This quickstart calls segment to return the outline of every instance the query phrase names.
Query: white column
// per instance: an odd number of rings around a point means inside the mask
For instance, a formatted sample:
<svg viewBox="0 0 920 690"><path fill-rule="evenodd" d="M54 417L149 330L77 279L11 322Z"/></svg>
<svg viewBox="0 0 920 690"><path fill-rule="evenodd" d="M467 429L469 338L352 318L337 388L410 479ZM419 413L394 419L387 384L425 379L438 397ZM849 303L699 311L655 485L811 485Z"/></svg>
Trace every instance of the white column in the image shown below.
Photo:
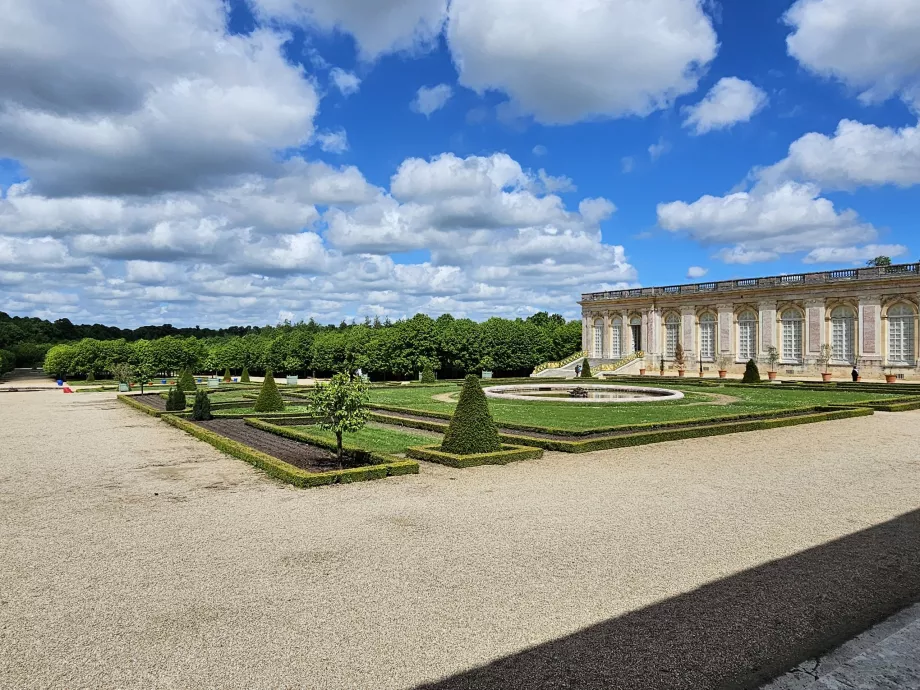
<svg viewBox="0 0 920 690"><path fill-rule="evenodd" d="M582 350L590 352L588 340L589 336L588 322L589 316L583 312L582 323Z"/></svg>
<svg viewBox="0 0 920 690"><path fill-rule="evenodd" d="M609 311L605 311L604 316L604 328L602 344L602 358L612 358L611 347L611 343L612 339L611 334L611 319Z"/></svg>
<svg viewBox="0 0 920 690"><path fill-rule="evenodd" d="M691 362L697 362L699 358L699 347L696 336L697 330L697 322L695 309L692 307L683 307L681 310L682 332L681 340L682 344L688 364Z"/></svg>
<svg viewBox="0 0 920 690"><path fill-rule="evenodd" d="M762 359L767 356L770 347L778 347L777 342L777 317L776 310L777 306L775 301L765 301L758 304L759 317L758 330L758 342L757 349Z"/></svg>
<svg viewBox="0 0 920 690"><path fill-rule="evenodd" d="M717 306L718 322L718 352L723 355L728 356L735 360L735 354L737 350L734 346L734 310L732 304L721 304Z"/></svg>
<svg viewBox="0 0 920 690"><path fill-rule="evenodd" d="M823 299L814 299L805 301L805 311L806 315L805 330L805 353L806 359L811 358L817 358L821 353L821 348L827 341L825 331L826 331L825 316L825 307Z"/></svg>

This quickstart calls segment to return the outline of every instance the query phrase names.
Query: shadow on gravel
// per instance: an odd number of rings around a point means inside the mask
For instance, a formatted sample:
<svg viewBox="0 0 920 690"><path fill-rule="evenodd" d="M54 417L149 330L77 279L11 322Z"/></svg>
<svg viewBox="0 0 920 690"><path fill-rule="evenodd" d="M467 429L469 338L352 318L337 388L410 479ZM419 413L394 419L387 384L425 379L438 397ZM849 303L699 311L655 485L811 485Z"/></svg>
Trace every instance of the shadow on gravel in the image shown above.
<svg viewBox="0 0 920 690"><path fill-rule="evenodd" d="M418 686L427 690L590 689L732 689L755 688L806 659L817 656L920 598L920 509L871 528L727 578L684 594L437 682Z"/></svg>

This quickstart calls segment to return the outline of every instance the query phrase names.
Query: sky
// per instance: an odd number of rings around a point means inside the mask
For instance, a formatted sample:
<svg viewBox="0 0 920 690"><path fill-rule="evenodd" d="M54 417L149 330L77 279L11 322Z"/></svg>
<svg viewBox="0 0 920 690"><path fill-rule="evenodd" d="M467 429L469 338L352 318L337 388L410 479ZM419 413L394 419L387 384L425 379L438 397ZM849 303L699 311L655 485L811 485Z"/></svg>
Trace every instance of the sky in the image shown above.
<svg viewBox="0 0 920 690"><path fill-rule="evenodd" d="M34 0L0 4L0 310L13 314L132 327L150 323L210 326L405 317L418 312L476 318L526 316L542 309L577 318L580 293L631 286L662 285L852 267L880 254L901 262L918 261L917 218L920 196L920 2L911 0L267 0Z"/></svg>

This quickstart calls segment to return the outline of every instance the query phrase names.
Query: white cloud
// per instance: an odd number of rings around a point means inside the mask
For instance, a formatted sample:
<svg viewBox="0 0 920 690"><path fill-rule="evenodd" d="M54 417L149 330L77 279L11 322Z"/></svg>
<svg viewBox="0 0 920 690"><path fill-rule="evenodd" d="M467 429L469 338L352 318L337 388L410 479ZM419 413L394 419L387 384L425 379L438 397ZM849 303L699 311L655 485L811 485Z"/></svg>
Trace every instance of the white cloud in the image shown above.
<svg viewBox="0 0 920 690"><path fill-rule="evenodd" d="M99 0L92 11L50 0L36 0L7 7L0 21L0 64L5 65L0 83L0 155L20 161L38 191L53 195L134 194L197 188L237 174L268 171L276 165L273 150L302 144L310 138L319 99L311 82L283 57L284 36L261 28L248 35L228 34L226 8L219 0L139 0L129 3Z"/></svg>
<svg viewBox="0 0 920 690"><path fill-rule="evenodd" d="M459 73L460 83L480 93L495 89L508 95L519 112L533 114L537 120L555 125L591 118L643 115L669 106L677 96L695 91L701 70L715 57L717 46L716 33L697 0L609 0L602 2L592 0L452 0L447 31L448 43Z"/></svg>
<svg viewBox="0 0 920 690"><path fill-rule="evenodd" d="M355 73L344 70L338 67L336 67L331 70L329 75L330 81L340 92L344 96L348 96L357 93L360 87L361 79Z"/></svg>
<svg viewBox="0 0 920 690"><path fill-rule="evenodd" d="M372 60L386 53L402 50L419 50L429 48L440 33L446 17L446 0L252 0L255 8L263 16L283 19L303 26L314 27L326 31L341 31L353 34L363 59Z"/></svg>
<svg viewBox="0 0 920 690"><path fill-rule="evenodd" d="M758 187L749 192L739 192L720 197L706 195L693 203L675 202L658 205L658 222L661 227L672 232L685 232L694 240L706 246L733 245L719 250L717 257L729 263L747 263L772 259L781 254L837 247L845 247L873 241L878 233L872 225L861 221L855 211L847 210L838 212L831 201L819 196L820 190L814 186L788 182L776 188Z"/></svg>
<svg viewBox="0 0 920 690"><path fill-rule="evenodd" d="M420 87L410 105L412 110L428 117L434 112L444 107L453 94L453 90L451 86L447 84L440 84L432 87Z"/></svg>
<svg viewBox="0 0 920 690"><path fill-rule="evenodd" d="M635 166L635 159L629 155L625 157L621 158L621 170L625 175L633 171Z"/></svg>
<svg viewBox="0 0 920 690"><path fill-rule="evenodd" d="M860 91L860 98L865 102L877 102L898 94L916 109L920 110L920 36L920 13L915 0L798 0L785 15L785 21L794 29L787 41L788 52L804 66L817 74L840 80L849 86Z"/></svg>
<svg viewBox="0 0 920 690"><path fill-rule="evenodd" d="M547 155L548 151L547 147L543 145L538 144L533 147L532 152L535 156L539 156L541 157Z"/></svg>
<svg viewBox="0 0 920 690"><path fill-rule="evenodd" d="M661 137L657 143L653 144L648 147L649 156L653 161L656 160L671 150L671 143L662 137Z"/></svg>
<svg viewBox="0 0 920 690"><path fill-rule="evenodd" d="M831 263L838 264L845 263L862 264L868 260L879 256L898 257L907 253L907 247L900 245L879 245L873 244L860 247L842 247L820 248L812 251L803 259L803 263Z"/></svg>
<svg viewBox="0 0 920 690"><path fill-rule="evenodd" d="M708 273L708 269L703 267L696 266L692 266L688 268L686 276L689 279L698 279L704 277Z"/></svg>
<svg viewBox="0 0 920 690"><path fill-rule="evenodd" d="M335 131L329 131L318 133L316 137L317 142L322 150L329 153L340 154L346 152L349 148L347 135L344 129L339 129Z"/></svg>
<svg viewBox="0 0 920 690"><path fill-rule="evenodd" d="M698 136L714 130L725 129L735 124L748 121L768 103L767 94L750 82L733 77L721 78L700 102L684 109L687 116L684 122L684 127L692 128Z"/></svg>
<svg viewBox="0 0 920 690"><path fill-rule="evenodd" d="M812 132L801 137L790 145L787 157L775 165L758 172L759 178L768 181L791 179L811 180L827 188L850 189L861 186L872 186L889 184L904 187L920 184L920 125L898 129L882 127L842 119L833 136Z"/></svg>

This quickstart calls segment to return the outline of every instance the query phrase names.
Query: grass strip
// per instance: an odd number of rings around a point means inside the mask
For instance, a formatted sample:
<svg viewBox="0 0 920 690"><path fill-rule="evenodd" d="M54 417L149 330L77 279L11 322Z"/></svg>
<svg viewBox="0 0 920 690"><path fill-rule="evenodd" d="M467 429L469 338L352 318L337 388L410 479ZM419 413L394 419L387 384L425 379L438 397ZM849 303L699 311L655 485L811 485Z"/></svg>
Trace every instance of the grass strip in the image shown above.
<svg viewBox="0 0 920 690"><path fill-rule="evenodd" d="M438 445L409 448L406 456L419 460L424 460L457 468L466 468L487 465L503 465L513 462L540 458L543 454L543 449L518 445L502 444L502 450L496 452L461 455L441 451Z"/></svg>

